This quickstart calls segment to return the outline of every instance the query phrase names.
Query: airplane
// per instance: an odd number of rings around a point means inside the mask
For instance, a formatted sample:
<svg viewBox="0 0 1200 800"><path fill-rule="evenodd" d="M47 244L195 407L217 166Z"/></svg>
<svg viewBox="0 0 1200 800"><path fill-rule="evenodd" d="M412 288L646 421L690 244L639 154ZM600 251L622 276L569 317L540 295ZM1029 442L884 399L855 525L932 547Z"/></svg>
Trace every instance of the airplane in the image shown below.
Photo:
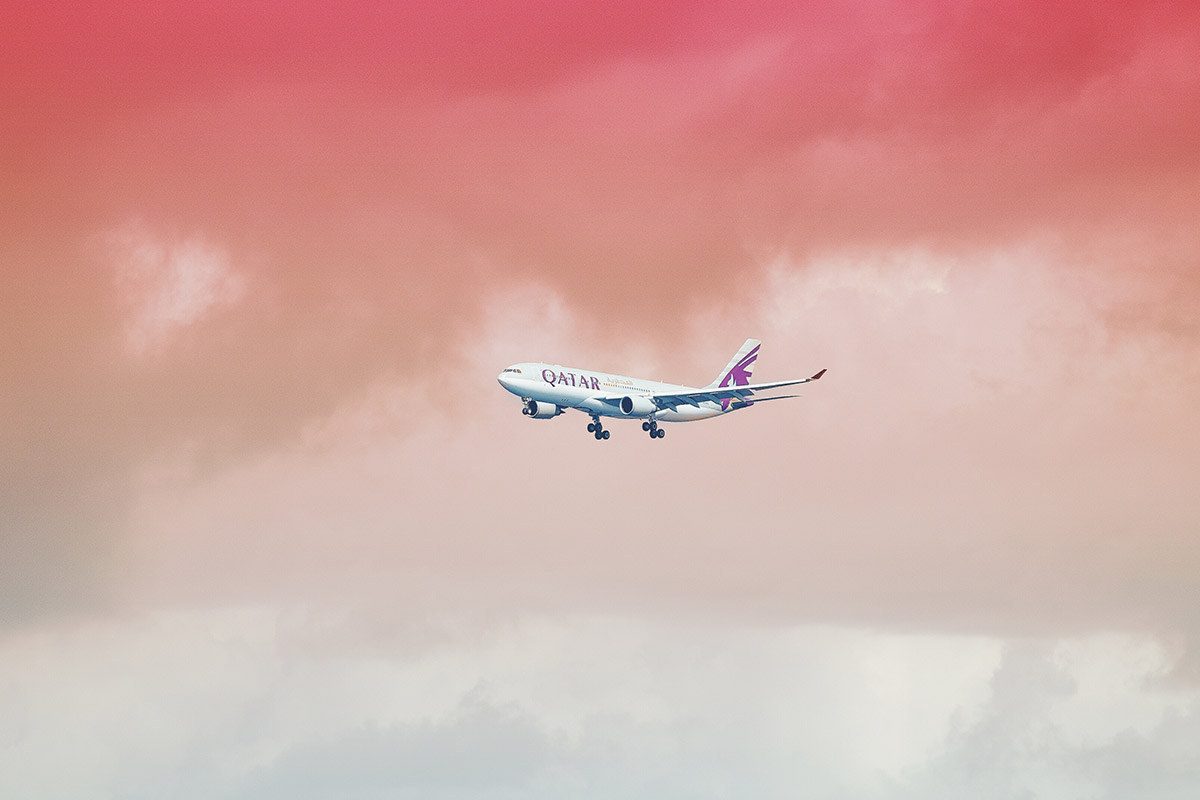
<svg viewBox="0 0 1200 800"><path fill-rule="evenodd" d="M498 381L505 389L521 398L525 415L535 419L551 419L572 408L587 414L592 418L586 429L598 440L608 440L610 433L601 422L601 417L642 419L642 428L653 439L666 437L661 422L686 422L719 416L770 400L794 398L799 395L784 395L753 399L757 392L816 381L826 373L825 368L808 378L757 384L749 383L762 342L751 338L744 343L715 381L703 388L670 384L542 363L524 362L505 368L498 376Z"/></svg>

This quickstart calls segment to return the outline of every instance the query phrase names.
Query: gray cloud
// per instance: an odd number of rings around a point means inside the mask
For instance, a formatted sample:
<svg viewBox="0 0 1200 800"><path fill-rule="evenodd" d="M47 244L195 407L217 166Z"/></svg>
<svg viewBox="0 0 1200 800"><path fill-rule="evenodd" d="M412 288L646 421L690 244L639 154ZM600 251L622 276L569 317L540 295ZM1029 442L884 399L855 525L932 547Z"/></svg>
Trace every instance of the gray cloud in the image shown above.
<svg viewBox="0 0 1200 800"><path fill-rule="evenodd" d="M899 783L900 796L925 799L975 797L991 800L1027 800L1072 798L1125 798L1134 796L1161 800L1174 800L1192 796L1200 782L1200 707L1193 701L1172 709L1147 733L1126 729L1102 744L1074 743L1052 716L1055 705L1072 698L1078 687L1069 672L1053 660L1051 642L1019 641L1009 644L991 682L992 695L975 720L961 719L947 738L944 753L924 769Z"/></svg>
<svg viewBox="0 0 1200 800"><path fill-rule="evenodd" d="M518 709L494 705L479 691L465 697L459 710L450 721L437 723L372 725L352 730L330 741L305 743L287 750L267 767L254 772L230 796L252 798L326 798L334 796L363 800L398 797L427 797L448 798L525 796L555 751L553 742L535 721L522 715Z"/></svg>

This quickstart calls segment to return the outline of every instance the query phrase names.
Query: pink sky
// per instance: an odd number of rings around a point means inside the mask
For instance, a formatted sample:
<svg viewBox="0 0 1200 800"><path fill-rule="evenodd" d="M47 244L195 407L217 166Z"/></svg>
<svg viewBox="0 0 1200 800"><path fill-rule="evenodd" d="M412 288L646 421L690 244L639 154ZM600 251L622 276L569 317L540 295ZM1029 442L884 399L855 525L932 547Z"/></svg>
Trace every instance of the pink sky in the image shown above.
<svg viewBox="0 0 1200 800"><path fill-rule="evenodd" d="M585 735L567 756L548 743L621 710L642 725L699 714L700 696L747 704L759 654L809 675L811 686L868 651L912 681L876 689L902 726L910 705L974 710L999 727L979 730L1011 745L1023 739L1000 725L1040 691L1061 699L1062 752L1021 751L1071 772L1069 753L1099 758L1121 743L1070 738L1098 720L1134 731L1146 752L1170 761L1166 740L1200 743L1200 235L1200 12L1180 4L1008 3L601 3L380 4L352 10L324 3L43 3L7 12L0 53L0 679L25 721L0 730L0 787L36 796L126 794L155 726L137 729L121 751L56 750L56 725L103 730L120 703L64 711L36 676L58 673L84 697L119 697L193 713L215 641L245 640L277 660L231 670L208 728L151 757L162 792L207 735L226 759L202 776L211 796L284 795L320 742L369 740L381 755L440 747L419 732L484 743L529 723L529 790L563 797L562 770L605 797L686 790L689 771L787 797L795 777L763 755L710 775L688 759L721 737L670 750L653 776L639 759L664 741L629 738L629 784L604 784ZM510 362L538 359L693 383L707 382L747 335L765 340L756 378L779 379L830 370L804 397L702 425L674 426L663 443L616 424L608 444L591 441L580 415L531 423L493 379ZM824 720L879 761L830 760L829 791L874 797L847 776L887 770L896 796L954 796L954 771L970 761L971 733L931 728L928 754L870 747L862 710L830 700ZM421 685L429 653L448 653L461 680L429 690L443 705L368 713L331 686L352 686L377 658L405 676L378 686ZM742 720L763 753L817 752L823 737L762 712ZM334 652L363 661L312 683L335 699L318 714L301 685L271 693L270 669L313 670ZM260 701L295 709L258 741L230 731ZM129 666L120 653L143 653L146 674L116 687L91 662ZM668 685L689 651L700 655L694 694ZM513 777L484 757L480 783L490 791ZM619 656L644 665L636 685L619 682ZM89 783L54 783L64 756ZM992 777L1049 797L1026 773ZM1076 693L1060 692L1044 666L1068 673ZM535 692L535 673L563 692L554 702ZM1142 688L1116 706L1115 677ZM757 676L793 699L784 672ZM745 647L724 672L724 636ZM940 678L918 686L924 658ZM341 750L326 751L334 788ZM596 648L585 664L565 653Z"/></svg>

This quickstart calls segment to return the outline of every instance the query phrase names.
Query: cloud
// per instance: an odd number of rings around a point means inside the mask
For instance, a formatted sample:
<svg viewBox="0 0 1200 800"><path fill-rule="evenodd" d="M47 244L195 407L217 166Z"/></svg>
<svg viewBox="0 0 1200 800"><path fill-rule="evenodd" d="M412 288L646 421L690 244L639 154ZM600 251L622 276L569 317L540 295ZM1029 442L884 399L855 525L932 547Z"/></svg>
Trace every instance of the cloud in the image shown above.
<svg viewBox="0 0 1200 800"><path fill-rule="evenodd" d="M305 625L301 606L245 606L180 612L161 611L10 636L0 646L0 696L9 712L0 725L0 790L43 797L277 797L314 796L563 797L723 796L741 785L766 798L794 796L797 787L853 798L961 796L964 785L984 797L1118 796L1137 777L1149 797L1171 797L1194 779L1196 691L1165 688L1154 680L1170 665L1161 648L1145 638L1113 635L1056 640L894 635L844 627L747 625L575 614L528 615L482 633L449 626L438 645L414 651L359 652L312 630L324 646L296 651L284 631Z"/></svg>
<svg viewBox="0 0 1200 800"><path fill-rule="evenodd" d="M105 234L121 298L130 310L126 330L127 347L134 356L144 356L160 352L181 329L197 324L214 311L236 303L245 291L245 279L233 271L228 254L196 236L171 243L155 236L139 223L132 223Z"/></svg>
<svg viewBox="0 0 1200 800"><path fill-rule="evenodd" d="M974 721L951 730L945 752L905 783L903 796L928 798L961 797L964 792L987 798L1048 797L1123 797L1132 791L1149 798L1182 798L1192 791L1200 775L1194 759L1185 754L1200 744L1197 705L1194 696L1157 696L1145 684L1166 669L1160 652L1112 636L1101 640L1064 642L1055 647L1043 642L1012 643L991 680L992 696ZM1118 692L1087 695L1077 678L1077 669L1095 674L1108 670L1107 680ZM1064 654L1088 648L1088 661L1063 659ZM1141 725L1130 725L1132 716L1146 715ZM1139 649L1143 659L1131 660L1126 654ZM1087 720L1069 718L1082 710Z"/></svg>
<svg viewBox="0 0 1200 800"><path fill-rule="evenodd" d="M255 248L270 255L282 303L318 315L336 298L371 317L373 337L396 332L391 313L419 319L414 328L459 316L458 299L512 280L543 282L592 314L667 335L694 304L734 288L761 256L855 246L998 244L1044 230L1069 229L1078 243L1113 228L1188 236L1197 166L1190 143L1200 116L1189 88L1200 66L1185 43L1196 16L1167 2L1117 17L1088 5L1057 12L1016 0L955 14L939 3L786 7L773 3L735 15L705 6L667 6L655 13L624 4L601 13L563 8L443 16L431 9L362 10L332 25L318 8L293 9L288 15L231 8L202 25L185 5L136 32L124 28L137 3L111 19L30 26L68 52L87 46L110 72L65 59L45 112L58 134L19 148L32 164L60 163L73 180L32 167L20 173L22 190L95 219L95 210L208 232L232 252ZM536 41L537 65L499 41ZM107 49L114 39L133 47L157 69L136 69L128 47ZM113 39L72 34L98 24L115 28ZM117 77L97 88L96 74Z"/></svg>
<svg viewBox="0 0 1200 800"><path fill-rule="evenodd" d="M466 696L460 711L447 722L379 726L373 724L348 732L332 741L305 743L287 751L264 770L249 776L245 797L327 797L332 793L349 798L455 796L466 796L515 794L533 782L544 765L550 746L537 723L509 709L495 707L482 698Z"/></svg>

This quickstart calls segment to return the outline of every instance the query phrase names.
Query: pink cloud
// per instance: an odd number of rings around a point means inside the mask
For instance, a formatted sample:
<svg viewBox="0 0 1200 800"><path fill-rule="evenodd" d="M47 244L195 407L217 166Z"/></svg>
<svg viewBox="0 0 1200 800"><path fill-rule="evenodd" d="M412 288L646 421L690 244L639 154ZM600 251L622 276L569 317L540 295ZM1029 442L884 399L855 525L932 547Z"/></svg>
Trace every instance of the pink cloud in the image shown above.
<svg viewBox="0 0 1200 800"><path fill-rule="evenodd" d="M986 11L943 6L761 6L759 15L671 5L651 16L631 3L606 16L595 9L512 9L458 19L426 5L342 17L323 5L277 11L175 7L150 15L137 3L47 23L45 8L16 17L3 85L7 190L17 232L0 246L17 271L4 275L4 359L7 469L37 487L50 475L129 474L166 453L195 452L198 482L281 451L302 432L394 381L413 407L407 425L420 438L439 408L468 426L473 401L420 394L469 370L487 386L499 365L530 356L664 370L705 378L712 356L769 321L810 348L767 343L785 365L831 368L847 414L805 409L839 435L824 442L845 483L821 511L830 519L856 496L902 507L911 528L970 525L976 506L921 507L941 479L988 510L991 542L1043 511L1063 530L1090 526L1087 486L1104 487L1127 520L1147 496L1173 531L1189 507L1158 503L1189 464L1159 424L1184 428L1194 385L1195 203L1196 54L1184 45L1195 16L1164 3L1121 19L1089 6L1059 12L1014 2ZM168 357L130 366L122 351L129 314L87 242L133 217L153 231L185 231L255 288L202 318L204 335L174 338ZM1119 476L1100 468L1109 416L1118 416L1161 488L1122 496ZM456 345L490 335L497 299L570 321L565 334L537 320L506 350L463 358ZM1076 505L1063 512L1024 477L1016 441L1057 468ZM1011 273L988 260L1028 242L1050 241L1049 253ZM872 581L897 552L827 552L843 568L865 558ZM763 485L790 498L789 470L778 464ZM1149 363L1164 369L1150 389L1125 389ZM1010 481L1029 494L1005 505L994 488ZM807 587L838 593L821 571L809 566ZM917 555L968 544L916 539ZM786 504L765 516L776 523L811 511ZM734 542L716 531L705 553L722 555ZM1026 370L1042 379L1028 395L1013 388ZM796 328L792 302L822 326ZM525 285L554 302L512 300ZM1029 343L1021 350L995 350L1007 334ZM740 506L709 508L718 520L736 519ZM804 465L798 473L819 487L824 474ZM1021 549L992 555L1016 569ZM469 464L474 440L451 452ZM655 504L639 497L627 502L654 515ZM762 285L780 297L756 305ZM1044 452L1031 430L1058 444ZM990 584L961 579L966 594ZM922 273L925 252L942 266ZM530 447L523 429L508 446ZM750 486L760 505L775 495ZM613 492L639 486L614 477Z"/></svg>

